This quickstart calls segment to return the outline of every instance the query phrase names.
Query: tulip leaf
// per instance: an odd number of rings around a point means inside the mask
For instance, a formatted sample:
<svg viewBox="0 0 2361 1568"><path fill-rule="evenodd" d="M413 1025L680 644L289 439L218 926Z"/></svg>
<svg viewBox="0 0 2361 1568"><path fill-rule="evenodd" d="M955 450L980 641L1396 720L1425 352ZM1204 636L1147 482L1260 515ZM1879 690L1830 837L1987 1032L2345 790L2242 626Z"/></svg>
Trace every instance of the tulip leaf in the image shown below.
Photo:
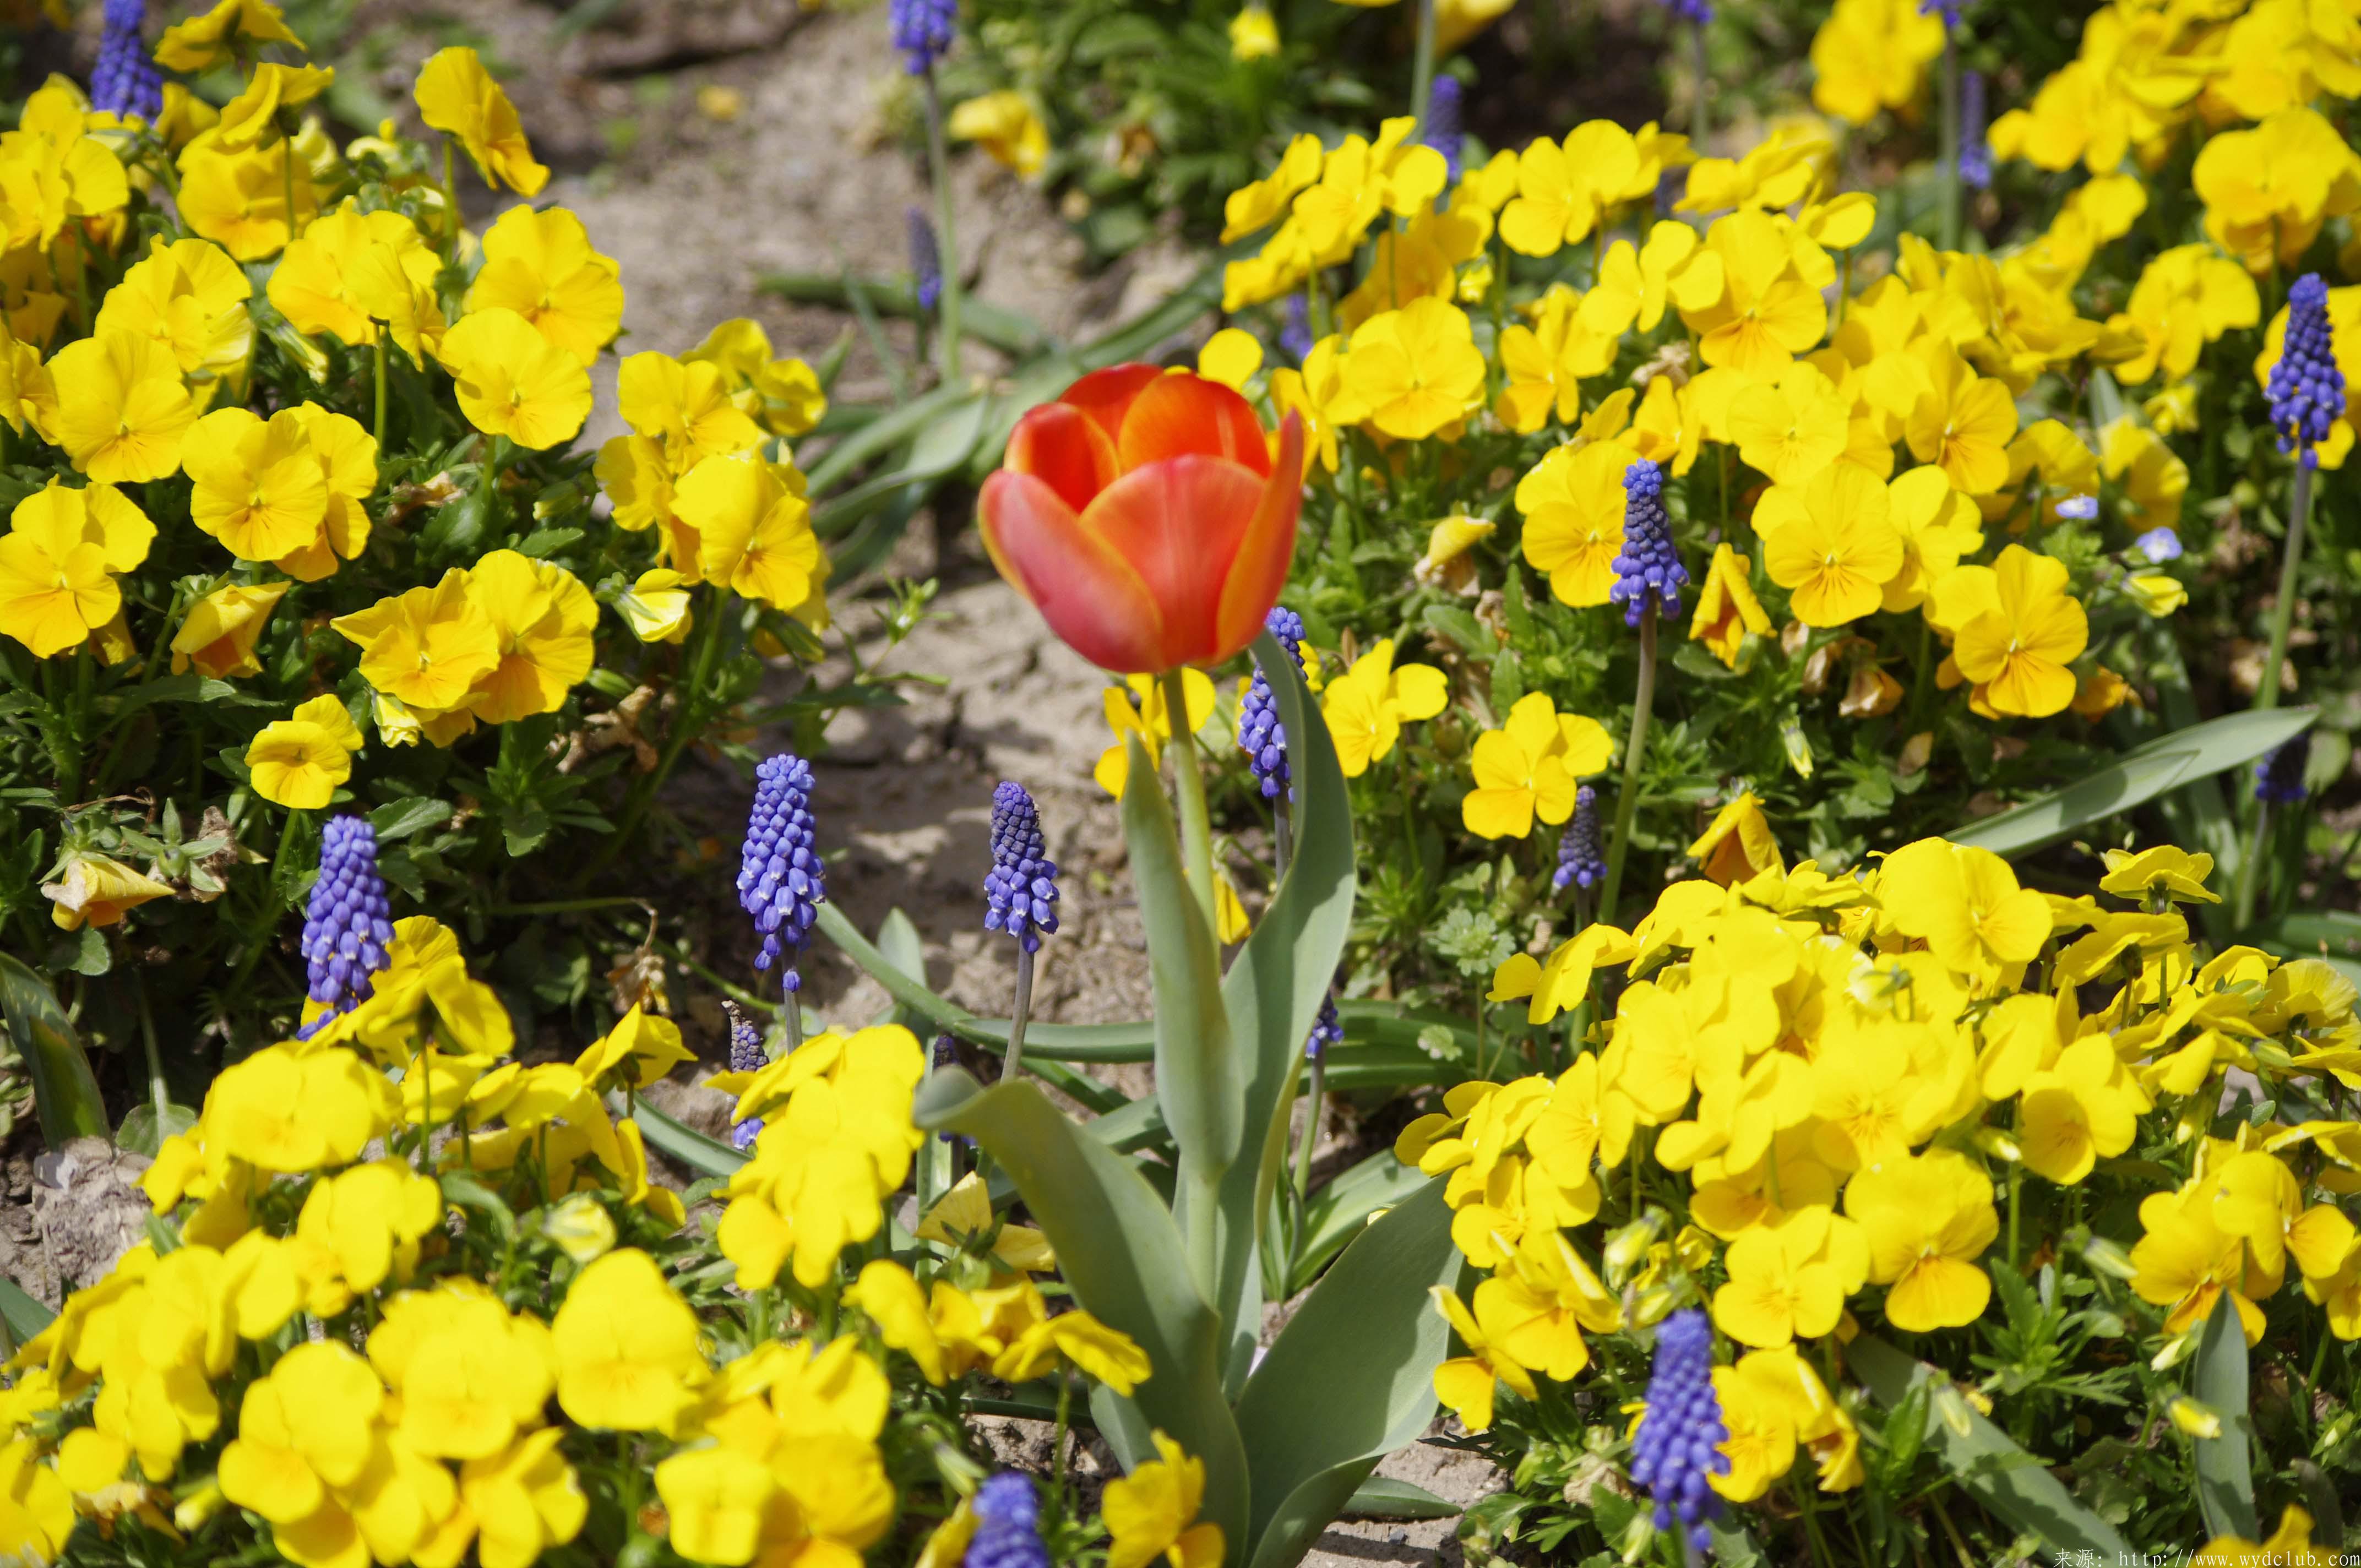
<svg viewBox="0 0 2361 1568"><path fill-rule="evenodd" d="M927 1131L951 1130L975 1138L1013 1180L1052 1247L1077 1302L1097 1319L1130 1336L1148 1354L1154 1371L1126 1401L1139 1424L1165 1431L1206 1465L1205 1516L1219 1523L1231 1541L1246 1540L1247 1489L1246 1454L1221 1387L1221 1325L1191 1274L1179 1230L1165 1204L1127 1157L1107 1148L1057 1111L1035 1085L1019 1080L982 1090L972 1076L956 1068L939 1071L920 1085L914 1113ZM1111 1434L1123 1424L1103 1414L1100 1425Z"/></svg>
<svg viewBox="0 0 2361 1568"><path fill-rule="evenodd" d="M1968 1404L1943 1372L1867 1333L1857 1336L1846 1349L1846 1363L1883 1407L1893 1410L1916 1395L1930 1411L1924 1422L1924 1439L1963 1488L2015 1530L2037 1537L2048 1551L2097 1551L2104 1562L2117 1562L2130 1551L2111 1525L2076 1501L2059 1479Z"/></svg>
<svg viewBox="0 0 2361 1568"><path fill-rule="evenodd" d="M1272 1209L1272 1195L1285 1159L1290 1116L1302 1069L1304 1043L1334 980L1346 938L1356 891L1354 837L1346 787L1327 726L1311 703L1301 666L1266 630L1253 647L1286 736L1293 797L1294 853L1280 885L1223 981L1222 992L1243 1078L1247 1149L1224 1176L1220 1202L1221 1293L1215 1298L1233 1331L1233 1391L1247 1367L1259 1316L1260 1271L1255 1266L1258 1227Z"/></svg>
<svg viewBox="0 0 2361 1568"><path fill-rule="evenodd" d="M1408 1481L1373 1475L1356 1489L1339 1517L1396 1520L1425 1520L1455 1517L1463 1511L1460 1506Z"/></svg>
<svg viewBox="0 0 2361 1568"><path fill-rule="evenodd" d="M2252 1480L2248 1429L2250 1420L2248 1348L2239 1316L2227 1291L2219 1295L2202 1332L2193 1367L2193 1396L2219 1416L2220 1435L2193 1439L2198 1497L2211 1535L2259 1539Z"/></svg>
<svg viewBox="0 0 2361 1568"><path fill-rule="evenodd" d="M746 1163L748 1157L730 1145L696 1131L665 1113L643 1097L635 1097L631 1115L649 1145L660 1152L706 1176L729 1178Z"/></svg>
<svg viewBox="0 0 2361 1568"><path fill-rule="evenodd" d="M1287 1284L1290 1294L1310 1285L1323 1267L1367 1228L1374 1216L1403 1201L1427 1184L1430 1179L1414 1165L1403 1164L1388 1147L1372 1154L1309 1196L1304 1212L1304 1233ZM1334 1086L1333 1064L1328 1081Z"/></svg>
<svg viewBox="0 0 2361 1568"><path fill-rule="evenodd" d="M2089 824L2128 810L2188 783L2215 775L2262 756L2311 726L2320 715L2316 707L2293 707L2232 714L2158 737L2067 787L1953 830L1948 836L1954 844L1982 848L2010 859L2040 849Z"/></svg>
<svg viewBox="0 0 2361 1568"><path fill-rule="evenodd" d="M1298 1562L1387 1453L1415 1440L1428 1428L1437 1406L1432 1377L1448 1350L1449 1324L1431 1305L1430 1288L1455 1282L1462 1262L1450 1239L1451 1211L1443 1198L1446 1178L1435 1178L1365 1229L1302 1302L1246 1386L1236 1414L1254 1487L1251 1554L1235 1558L1254 1568L1282 1568Z"/></svg>
<svg viewBox="0 0 2361 1568"><path fill-rule="evenodd" d="M0 952L0 1014L33 1080L36 1107L45 1143L55 1151L79 1136L108 1137L109 1132L103 1099L77 1033L46 980L15 957Z"/></svg>
<svg viewBox="0 0 2361 1568"><path fill-rule="evenodd" d="M5 1326L12 1352L38 1334L54 1320L55 1313L12 1281L0 1277L0 1326Z"/></svg>

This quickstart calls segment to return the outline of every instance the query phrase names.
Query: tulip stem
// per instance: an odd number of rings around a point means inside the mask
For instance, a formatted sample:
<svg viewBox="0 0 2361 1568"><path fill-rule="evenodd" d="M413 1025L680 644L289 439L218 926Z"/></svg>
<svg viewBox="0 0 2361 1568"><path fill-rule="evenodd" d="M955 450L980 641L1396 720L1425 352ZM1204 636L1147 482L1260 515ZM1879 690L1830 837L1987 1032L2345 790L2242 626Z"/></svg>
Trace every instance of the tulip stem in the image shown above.
<svg viewBox="0 0 2361 1568"><path fill-rule="evenodd" d="M1653 591L1643 604L1640 624L1640 657L1633 718L1628 742L1623 785L1618 799L1614 836L1600 892L1598 918L1611 924L1617 921L1620 883L1633 829L1640 790L1640 777L1650 727L1657 663L1658 609Z"/></svg>
<svg viewBox="0 0 2361 1568"><path fill-rule="evenodd" d="M1960 223L1960 69L1956 30L1946 22L1940 93L1938 238L1941 250L1955 250L1959 246Z"/></svg>
<svg viewBox="0 0 2361 1568"><path fill-rule="evenodd" d="M1194 733L1189 725L1182 671L1176 668L1159 676L1168 726L1174 750L1173 767L1186 876L1197 898L1209 934L1217 931L1209 816Z"/></svg>
<svg viewBox="0 0 2361 1568"><path fill-rule="evenodd" d="M941 372L946 383L956 385L961 381L962 284L955 228L955 214L941 96L934 68L929 64L922 74L926 102L928 159L937 210L938 247L941 280L938 304Z"/></svg>
<svg viewBox="0 0 2361 1568"><path fill-rule="evenodd" d="M1410 140L1414 144L1421 142L1427 127L1436 42L1436 0L1419 0L1412 66L1411 106L1415 123Z"/></svg>

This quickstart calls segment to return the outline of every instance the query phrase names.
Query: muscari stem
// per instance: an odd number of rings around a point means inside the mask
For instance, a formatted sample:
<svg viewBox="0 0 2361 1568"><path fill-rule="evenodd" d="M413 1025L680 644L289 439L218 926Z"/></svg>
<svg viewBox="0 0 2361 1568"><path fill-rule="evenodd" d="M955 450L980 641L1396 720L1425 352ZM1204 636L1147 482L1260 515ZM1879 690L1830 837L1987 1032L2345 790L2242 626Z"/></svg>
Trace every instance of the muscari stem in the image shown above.
<svg viewBox="0 0 2361 1568"><path fill-rule="evenodd" d="M1410 139L1414 144L1422 139L1427 126L1435 53L1436 16L1436 0L1419 0L1414 47L1411 104L1415 125Z"/></svg>
<svg viewBox="0 0 2361 1568"><path fill-rule="evenodd" d="M1691 50L1695 80L1690 128L1691 146L1701 151L1708 134L1709 121L1707 103L1709 76L1709 61L1706 24L1693 22L1689 27Z"/></svg>
<svg viewBox="0 0 2361 1568"><path fill-rule="evenodd" d="M2311 508L2314 468L2300 460L2294 479L2288 532L2283 549L2276 599L2271 612L2268 650L2253 707L2256 711L2270 710L2278 707ZM2268 825L2268 803L2257 799L2247 850L2239 865L2234 905L2234 928L2243 930L2250 922L2256 899Z"/></svg>
<svg viewBox="0 0 2361 1568"><path fill-rule="evenodd" d="M785 1048L781 1055L791 1054L803 1043L803 1038L798 992L795 989L784 989L780 1014L785 1035ZM786 973L791 979L795 972L791 968Z"/></svg>
<svg viewBox="0 0 2361 1568"><path fill-rule="evenodd" d="M1945 250L1956 250L1960 240L1960 217L1959 82L1960 74L1956 32L1946 26L1940 93L1939 192L1938 226L1939 247Z"/></svg>
<svg viewBox="0 0 2361 1568"><path fill-rule="evenodd" d="M1636 814L1640 778L1651 719L1657 661L1658 609L1653 592L1645 602L1640 625L1640 658L1633 718L1628 744L1624 781L1618 801L1613 840L1600 892L1598 918L1612 923L1618 916L1620 888Z"/></svg>
<svg viewBox="0 0 2361 1568"><path fill-rule="evenodd" d="M1304 1127L1294 1162L1293 1189L1299 1208L1307 1195L1310 1171L1318 1137L1324 1103L1324 1049L1323 1055L1311 1060L1306 1092L1308 1104Z"/></svg>
<svg viewBox="0 0 2361 1568"><path fill-rule="evenodd" d="M373 434L379 455L383 454L387 429L388 392L387 342L390 329L385 324L378 324L374 355L374 413Z"/></svg>
<svg viewBox="0 0 2361 1568"><path fill-rule="evenodd" d="M941 374L948 384L961 381L961 279L955 228L955 218L941 94L931 63L922 75L926 102L929 170L937 210L938 247L942 283L939 299Z"/></svg>
<svg viewBox="0 0 2361 1568"><path fill-rule="evenodd" d="M1185 872L1210 933L1217 929L1208 808L1194 734L1190 730L1182 674L1179 668L1159 676L1173 753L1173 766Z"/></svg>
<svg viewBox="0 0 2361 1568"><path fill-rule="evenodd" d="M1028 1023L1034 978L1035 955L1020 942L1018 948L1015 996L1008 1039L1001 1076L1001 1081L1013 1081L1020 1075L1024 1036Z"/></svg>

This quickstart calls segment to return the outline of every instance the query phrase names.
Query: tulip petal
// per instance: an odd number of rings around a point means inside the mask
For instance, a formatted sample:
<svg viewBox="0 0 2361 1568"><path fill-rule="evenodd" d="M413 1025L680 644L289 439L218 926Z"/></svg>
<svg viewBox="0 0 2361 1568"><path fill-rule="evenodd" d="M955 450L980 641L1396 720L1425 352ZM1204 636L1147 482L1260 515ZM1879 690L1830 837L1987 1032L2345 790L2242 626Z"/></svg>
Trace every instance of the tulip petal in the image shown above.
<svg viewBox="0 0 2361 1568"><path fill-rule="evenodd" d="M1093 372L1077 380L1056 401L1080 411L1103 431L1111 443L1116 441L1131 404L1144 388L1167 374L1159 366L1128 362Z"/></svg>
<svg viewBox="0 0 2361 1568"><path fill-rule="evenodd" d="M1195 454L1243 464L1261 475L1269 472L1270 463L1262 426L1246 399L1228 386L1183 371L1166 374L1143 388L1125 415L1117 444L1123 470L1184 455Z"/></svg>
<svg viewBox="0 0 2361 1568"><path fill-rule="evenodd" d="M1280 427L1276 459L1270 466L1223 587L1216 620L1217 649L1214 659L1224 658L1253 641L1283 589L1290 568L1301 498L1303 433L1300 415L1291 411Z"/></svg>
<svg viewBox="0 0 2361 1568"><path fill-rule="evenodd" d="M1059 637L1100 667L1120 673L1156 673L1180 662L1163 657L1164 619L1147 584L1113 543L1090 529L1049 484L1031 475L1003 468L987 478L977 503L980 531L995 566L1040 612Z"/></svg>
<svg viewBox="0 0 2361 1568"><path fill-rule="evenodd" d="M1266 477L1236 463L1189 454L1130 470L1102 493L1082 513L1082 528L1128 563L1162 614L1159 663L1132 668L1169 669L1182 663L1211 663L1244 646L1246 638L1223 647L1218 632L1224 589L1242 541L1257 517Z"/></svg>
<svg viewBox="0 0 2361 1568"><path fill-rule="evenodd" d="M1079 513L1121 471L1115 441L1093 417L1070 405L1055 401L1030 410L1011 431L1005 461L1006 467L1038 477Z"/></svg>

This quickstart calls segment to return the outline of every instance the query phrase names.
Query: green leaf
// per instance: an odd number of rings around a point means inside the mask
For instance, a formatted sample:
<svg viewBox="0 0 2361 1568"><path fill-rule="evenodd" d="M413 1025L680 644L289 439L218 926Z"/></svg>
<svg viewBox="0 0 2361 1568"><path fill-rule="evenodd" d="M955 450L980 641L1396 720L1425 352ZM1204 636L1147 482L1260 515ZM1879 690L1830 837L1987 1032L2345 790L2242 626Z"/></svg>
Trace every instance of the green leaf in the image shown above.
<svg viewBox="0 0 2361 1568"><path fill-rule="evenodd" d="M58 1150L74 1136L107 1137L109 1130L102 1096L76 1032L48 982L15 957L0 952L0 1014L33 1080L37 1110L46 1144Z"/></svg>
<svg viewBox="0 0 2361 1568"><path fill-rule="evenodd" d="M197 1113L186 1106L167 1102L159 1124L157 1110L152 1102L144 1102L129 1110L116 1128L115 1142L120 1147L153 1159L166 1138L188 1131L196 1124Z"/></svg>
<svg viewBox="0 0 2361 1568"><path fill-rule="evenodd" d="M1925 1422L1925 1440L1960 1485L2013 1530L2036 1536L2048 1551L2098 1551L2104 1562L2116 1562L2130 1550L2111 1526L2077 1502L2057 1478L1975 1410L1938 1369L1869 1334L1861 1334L1847 1348L1846 1362L1883 1407L1894 1409L1923 1387L1930 1409Z"/></svg>
<svg viewBox="0 0 2361 1568"><path fill-rule="evenodd" d="M2269 751L2309 727L2320 715L2316 707L2296 707L2233 714L2169 734L2144 745L2070 786L1951 831L1948 836L1954 844L1980 847L2011 858L2042 848L2089 824L2128 810L2183 784L2233 769Z"/></svg>
<svg viewBox="0 0 2361 1568"><path fill-rule="evenodd" d="M1356 1488L1340 1513L1343 1518L1407 1520L1434 1519L1455 1517L1462 1511L1461 1507L1408 1481L1373 1475Z"/></svg>
<svg viewBox="0 0 2361 1568"><path fill-rule="evenodd" d="M1434 1178L1420 1192L1367 1227L1302 1303L1247 1384L1236 1412L1254 1489L1249 1550L1236 1558L1255 1568L1284 1568L1298 1562L1387 1453L1417 1439L1432 1420L1437 1404L1432 1376L1448 1351L1449 1324L1430 1304L1430 1288L1455 1281L1461 1261L1450 1240L1451 1212L1443 1198L1446 1178Z"/></svg>
<svg viewBox="0 0 2361 1568"><path fill-rule="evenodd" d="M643 1097L635 1097L631 1114L651 1146L708 1176L730 1177L746 1163L747 1157L730 1146L691 1129L660 1110Z"/></svg>
<svg viewBox="0 0 2361 1568"><path fill-rule="evenodd" d="M120 717L159 702L221 702L238 696L238 689L230 682L203 676L193 670L180 674L164 676L107 698L115 715Z"/></svg>
<svg viewBox="0 0 2361 1568"><path fill-rule="evenodd" d="M1400 1203L1427 1184L1430 1179L1414 1165L1405 1165L1387 1147L1369 1156L1311 1195L1305 1207L1304 1233L1288 1285L1290 1294L1308 1286L1325 1264L1367 1227L1372 1215Z"/></svg>
<svg viewBox="0 0 2361 1568"><path fill-rule="evenodd" d="M2202 1331L2193 1369L2193 1396L2219 1414L2221 1436L2194 1439L2198 1497L2210 1534L2259 1540L2252 1482L2249 1445L2248 1349L2237 1311L2226 1291L2218 1298Z"/></svg>
<svg viewBox="0 0 2361 1568"><path fill-rule="evenodd" d="M0 1324L4 1324L14 1344L19 1346L38 1334L54 1320L55 1313L12 1281L0 1276Z"/></svg>
<svg viewBox="0 0 2361 1568"><path fill-rule="evenodd" d="M455 813L451 803L430 797L412 796L389 803L370 812L368 819L379 842L382 844L409 837L449 820Z"/></svg>
<svg viewBox="0 0 2361 1568"><path fill-rule="evenodd" d="M1155 1372L1115 1408L1129 1407L1133 1421L1164 1431L1206 1465L1205 1516L1221 1525L1230 1541L1246 1541L1247 1486L1246 1453L1222 1390L1221 1326L1191 1275L1173 1215L1128 1158L1106 1147L1058 1113L1036 1086L1021 1080L982 1090L971 1076L955 1067L931 1075L917 1091L914 1119L927 1131L953 1130L975 1138L1010 1177L1053 1248L1078 1303L1101 1321L1130 1336L1148 1354Z"/></svg>

